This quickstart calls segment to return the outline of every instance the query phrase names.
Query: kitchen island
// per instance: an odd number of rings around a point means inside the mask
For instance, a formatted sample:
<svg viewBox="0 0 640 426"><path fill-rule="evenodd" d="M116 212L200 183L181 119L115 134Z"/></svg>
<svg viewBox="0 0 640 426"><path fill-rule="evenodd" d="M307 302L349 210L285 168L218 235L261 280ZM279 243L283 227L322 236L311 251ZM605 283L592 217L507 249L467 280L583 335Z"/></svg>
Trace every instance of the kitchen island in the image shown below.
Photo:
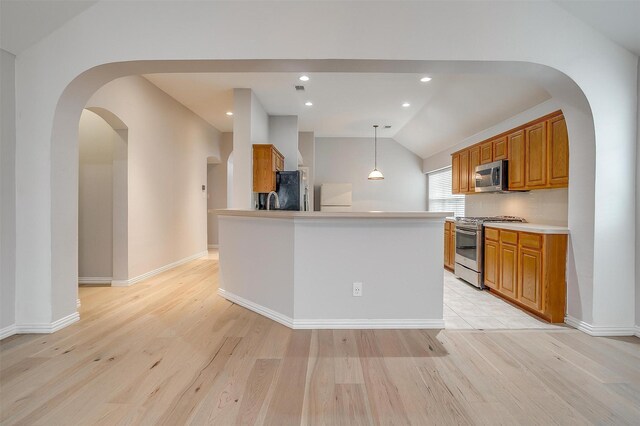
<svg viewBox="0 0 640 426"><path fill-rule="evenodd" d="M218 210L220 259L220 283L218 292L222 297L295 329L306 328L443 328L443 245L442 230L445 217L452 213L412 212L345 212L339 213L284 211ZM354 296L354 283L362 283L361 296Z"/></svg>

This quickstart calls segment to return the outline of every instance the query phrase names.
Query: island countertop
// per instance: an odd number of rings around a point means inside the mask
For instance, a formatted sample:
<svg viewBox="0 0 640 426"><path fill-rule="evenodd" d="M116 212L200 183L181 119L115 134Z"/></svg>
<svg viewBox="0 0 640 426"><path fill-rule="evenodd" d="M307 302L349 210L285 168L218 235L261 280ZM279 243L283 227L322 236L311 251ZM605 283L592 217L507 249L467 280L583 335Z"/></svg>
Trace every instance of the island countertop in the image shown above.
<svg viewBox="0 0 640 426"><path fill-rule="evenodd" d="M230 301L293 328L440 328L444 326L443 313L444 271L442 267L444 250L443 223L450 212L328 212L229 210L216 210L218 220L220 269L218 294ZM354 286L360 289L357 295Z"/></svg>
<svg viewBox="0 0 640 426"><path fill-rule="evenodd" d="M405 211L394 212L390 211L336 212L308 211L265 210L222 209L221 209L215 212L220 216L236 216L272 218L320 219L331 218L336 218L373 219L442 219L453 214L450 212Z"/></svg>

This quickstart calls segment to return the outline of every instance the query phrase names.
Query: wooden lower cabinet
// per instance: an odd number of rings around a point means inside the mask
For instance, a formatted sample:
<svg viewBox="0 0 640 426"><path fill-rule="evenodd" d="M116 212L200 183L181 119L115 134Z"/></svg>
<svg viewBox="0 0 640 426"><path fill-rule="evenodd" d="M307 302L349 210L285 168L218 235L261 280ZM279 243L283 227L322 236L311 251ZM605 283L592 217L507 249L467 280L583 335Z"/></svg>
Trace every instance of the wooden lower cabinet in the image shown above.
<svg viewBox="0 0 640 426"><path fill-rule="evenodd" d="M566 260L567 236L559 234L543 234L506 230L499 230L499 238L485 239L485 283L493 293L506 299L547 321L554 323L564 323L566 296ZM494 236L497 229L492 229Z"/></svg>
<svg viewBox="0 0 640 426"><path fill-rule="evenodd" d="M453 270L455 265L455 226L454 222L449 221L445 221L444 232L444 267L450 270Z"/></svg>
<svg viewBox="0 0 640 426"><path fill-rule="evenodd" d="M516 298L517 284L517 263L518 259L517 252L517 246L501 242L499 246L499 265L498 269L499 273L499 287L498 289L500 293L510 298Z"/></svg>
<svg viewBox="0 0 640 426"><path fill-rule="evenodd" d="M521 247L519 251L518 265L519 265L517 286L517 300L531 308L537 310L542 310L543 305L542 300L542 251Z"/></svg>
<svg viewBox="0 0 640 426"><path fill-rule="evenodd" d="M498 277L500 265L499 260L499 243L495 241L486 240L484 250L484 284L490 288L498 291Z"/></svg>

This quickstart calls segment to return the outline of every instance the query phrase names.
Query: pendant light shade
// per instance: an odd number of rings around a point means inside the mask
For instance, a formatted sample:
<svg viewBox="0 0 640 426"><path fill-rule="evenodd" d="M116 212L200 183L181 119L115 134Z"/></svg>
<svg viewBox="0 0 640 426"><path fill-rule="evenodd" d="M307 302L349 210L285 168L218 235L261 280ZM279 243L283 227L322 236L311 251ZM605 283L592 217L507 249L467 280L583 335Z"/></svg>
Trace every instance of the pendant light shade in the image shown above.
<svg viewBox="0 0 640 426"><path fill-rule="evenodd" d="M383 180L384 178L383 174L377 168L377 131L378 125L374 125L374 170L369 174L368 179L371 180Z"/></svg>

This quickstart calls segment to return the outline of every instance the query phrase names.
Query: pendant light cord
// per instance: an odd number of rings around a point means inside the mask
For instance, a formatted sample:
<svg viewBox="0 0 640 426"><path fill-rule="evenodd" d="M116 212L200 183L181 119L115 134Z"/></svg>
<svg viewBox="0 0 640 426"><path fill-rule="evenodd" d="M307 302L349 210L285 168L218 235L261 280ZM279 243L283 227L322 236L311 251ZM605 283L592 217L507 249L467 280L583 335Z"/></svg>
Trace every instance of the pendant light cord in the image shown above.
<svg viewBox="0 0 640 426"><path fill-rule="evenodd" d="M374 126L374 170L377 170L377 131L378 125L374 125L373 128Z"/></svg>

